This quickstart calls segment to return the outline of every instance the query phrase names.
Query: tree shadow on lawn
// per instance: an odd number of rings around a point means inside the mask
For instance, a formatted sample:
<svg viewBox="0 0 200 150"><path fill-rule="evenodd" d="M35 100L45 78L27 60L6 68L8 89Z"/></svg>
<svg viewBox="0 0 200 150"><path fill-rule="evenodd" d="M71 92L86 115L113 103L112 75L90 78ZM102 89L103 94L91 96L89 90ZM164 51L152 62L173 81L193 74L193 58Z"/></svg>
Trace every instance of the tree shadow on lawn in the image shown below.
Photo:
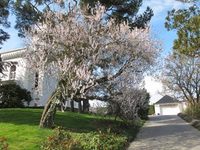
<svg viewBox="0 0 200 150"><path fill-rule="evenodd" d="M83 114L68 112L60 113L62 112L57 112L55 122L56 126L61 126L68 130L79 133L86 132L96 131L99 130L105 130L110 127L116 124L118 122L114 122L116 121L110 119L106 119L102 117L98 117L93 115ZM38 126L42 112L42 109L27 109L23 108L25 109L0 109L0 123L9 123L17 125L21 125Z"/></svg>
<svg viewBox="0 0 200 150"><path fill-rule="evenodd" d="M40 116L41 118L42 110L40 109L23 109L19 108L13 109L7 108L5 109L0 109L0 123L9 123L17 125L27 125L34 126L39 124Z"/></svg>

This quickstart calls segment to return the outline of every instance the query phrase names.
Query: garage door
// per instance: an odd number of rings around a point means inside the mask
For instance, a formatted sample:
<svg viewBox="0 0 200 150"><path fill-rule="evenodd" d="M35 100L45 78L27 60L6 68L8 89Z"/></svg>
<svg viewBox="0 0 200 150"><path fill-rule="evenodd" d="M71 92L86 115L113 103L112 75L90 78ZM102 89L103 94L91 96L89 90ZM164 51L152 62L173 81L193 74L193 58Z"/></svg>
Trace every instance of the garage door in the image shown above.
<svg viewBox="0 0 200 150"><path fill-rule="evenodd" d="M161 106L161 115L177 115L180 111L179 107L177 106L179 105L172 105L168 106Z"/></svg>

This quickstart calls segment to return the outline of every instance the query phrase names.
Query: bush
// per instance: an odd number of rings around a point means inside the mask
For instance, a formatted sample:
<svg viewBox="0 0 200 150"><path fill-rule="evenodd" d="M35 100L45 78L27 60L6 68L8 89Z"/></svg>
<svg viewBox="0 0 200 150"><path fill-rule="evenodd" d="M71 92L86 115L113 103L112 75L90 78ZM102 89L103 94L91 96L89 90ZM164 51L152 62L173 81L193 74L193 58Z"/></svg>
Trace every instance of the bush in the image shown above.
<svg viewBox="0 0 200 150"><path fill-rule="evenodd" d="M8 148L7 139L3 137L0 137L0 150L8 150Z"/></svg>
<svg viewBox="0 0 200 150"><path fill-rule="evenodd" d="M32 99L30 93L30 92L25 89L22 89L20 86L13 82L14 83L5 83L0 85L0 108L9 108L24 107L24 103L26 102L29 106L29 104Z"/></svg>
<svg viewBox="0 0 200 150"><path fill-rule="evenodd" d="M143 107L145 108L142 107L140 108L139 108L138 112L138 116L142 119L147 120L148 118L149 107Z"/></svg>
<svg viewBox="0 0 200 150"><path fill-rule="evenodd" d="M144 98L145 100L143 104L139 106L138 115L141 119L147 120L148 119L148 115L150 107L149 103L150 97L149 92L148 94L146 90L145 89L143 94L146 96Z"/></svg>
<svg viewBox="0 0 200 150"><path fill-rule="evenodd" d="M125 136L121 136L111 133L109 129L107 132L98 131L100 132L95 132L76 134L77 135L68 132L60 128L57 128L52 136L49 136L47 140L44 143L41 148L44 150L121 150L125 149L125 147L127 143L127 139Z"/></svg>
<svg viewBox="0 0 200 150"><path fill-rule="evenodd" d="M150 96L148 92L144 89L139 89L135 88L133 89L128 89L125 93L121 92L119 96L118 94L116 98L108 101L108 114L110 114L115 116L115 118L119 117L121 120L126 121L133 121L138 117L142 119L148 119L148 115L149 103Z"/></svg>
<svg viewBox="0 0 200 150"><path fill-rule="evenodd" d="M149 105L149 108L148 115L154 115L155 114L155 110L154 105Z"/></svg>
<svg viewBox="0 0 200 150"><path fill-rule="evenodd" d="M194 119L200 119L200 104L195 104L191 105L188 105L188 106L185 111L185 113Z"/></svg>
<svg viewBox="0 0 200 150"><path fill-rule="evenodd" d="M80 144L80 143L73 139L72 138L70 134L64 130L60 128L59 128L55 129L55 130L53 135L48 137L48 138L41 147L44 150L82 150L82 148Z"/></svg>
<svg viewBox="0 0 200 150"><path fill-rule="evenodd" d="M83 150L121 150L125 149L125 145L126 146L128 140L127 139L125 136L120 136L110 132L111 131L104 132L100 131L98 132L93 132L85 134L82 134L79 138L82 144L83 148Z"/></svg>
<svg viewBox="0 0 200 150"><path fill-rule="evenodd" d="M178 116L187 122L191 122L193 120L192 117L188 116L187 114L179 113Z"/></svg>
<svg viewBox="0 0 200 150"><path fill-rule="evenodd" d="M193 120L191 124L192 126L200 130L200 120Z"/></svg>

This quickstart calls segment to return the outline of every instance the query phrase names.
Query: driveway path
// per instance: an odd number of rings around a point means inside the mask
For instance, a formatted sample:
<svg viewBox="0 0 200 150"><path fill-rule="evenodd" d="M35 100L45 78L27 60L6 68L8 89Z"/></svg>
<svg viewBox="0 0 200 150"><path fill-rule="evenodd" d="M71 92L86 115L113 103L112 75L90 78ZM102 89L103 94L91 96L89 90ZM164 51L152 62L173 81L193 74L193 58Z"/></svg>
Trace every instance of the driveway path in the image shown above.
<svg viewBox="0 0 200 150"><path fill-rule="evenodd" d="M152 116L149 121L146 122L143 128L142 128L134 142L131 143L129 148L127 149L130 150L200 150L200 131L194 128L184 121L177 116Z"/></svg>

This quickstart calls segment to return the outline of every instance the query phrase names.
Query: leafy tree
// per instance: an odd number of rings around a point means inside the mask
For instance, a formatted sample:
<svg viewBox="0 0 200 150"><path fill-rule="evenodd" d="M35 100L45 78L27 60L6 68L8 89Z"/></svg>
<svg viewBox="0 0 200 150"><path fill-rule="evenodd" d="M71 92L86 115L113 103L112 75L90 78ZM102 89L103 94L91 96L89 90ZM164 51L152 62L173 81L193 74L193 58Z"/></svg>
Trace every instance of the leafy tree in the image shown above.
<svg viewBox="0 0 200 150"><path fill-rule="evenodd" d="M40 125L42 127L53 127L57 101L61 101L60 96L62 96L64 100L69 99L78 101L82 100L83 101L90 99L97 99L101 100L112 95L104 95L100 96L95 94L96 89L107 90L107 85L113 81L122 79L129 75L135 75L142 77L145 71L149 69L152 64L154 64L156 58L159 51L156 41L153 40L149 34L149 29L135 29L130 31L128 24L121 24L117 27L115 22L111 20L106 23L103 17L105 12L103 6L98 6L95 13L92 15L84 15L80 9L75 5L72 7L63 14L63 11L57 12L47 11L44 15L45 20L43 22L39 27L35 26L27 33L28 40L30 41L26 57L27 56L31 68L40 70L46 74L55 75L58 80L57 87L52 95L48 100L42 115Z"/></svg>
<svg viewBox="0 0 200 150"><path fill-rule="evenodd" d="M150 94L145 90L141 91L143 92L142 95L143 93L143 97L140 98L143 100L142 103L138 103L141 105L138 105L139 109L138 112L138 116L142 119L148 119L148 113L150 108L149 104L150 100L149 102L150 98Z"/></svg>
<svg viewBox="0 0 200 150"><path fill-rule="evenodd" d="M63 4L62 2L58 3L53 0L7 0L1 0L0 3L0 45L2 45L6 40L10 38L10 35L2 29L4 28L8 28L10 27L10 23L8 20L9 15L11 14L15 14L16 18L16 21L15 28L19 31L18 34L20 37L24 37L24 33L33 25L37 23L35 22L41 21L45 18L41 18L42 12L43 14L46 10L50 10L50 5L53 3L55 3L61 6ZM4 68L4 66L5 62L2 62L1 57L0 59L0 72L2 75ZM42 8L44 9L39 9ZM1 50L1 46L0 48Z"/></svg>
<svg viewBox="0 0 200 150"><path fill-rule="evenodd" d="M10 37L8 33L3 30L3 27L6 28L10 27L10 22L8 20L9 13L9 9L10 3L9 5L9 0L1 0L0 3L0 46ZM4 69L3 65L4 65L2 61L1 56L0 57L0 74L2 74ZM1 50L1 46L0 48Z"/></svg>
<svg viewBox="0 0 200 150"><path fill-rule="evenodd" d="M161 79L166 88L169 92L174 92L174 96L175 95L180 98L187 100L190 104L195 104L200 103L200 58L198 57L192 57L178 53L169 56L166 60L166 62L163 70L162 79Z"/></svg>
<svg viewBox="0 0 200 150"><path fill-rule="evenodd" d="M2 27L6 27L4 28L10 27L10 24L8 20L9 12L9 0L1 0L0 3L0 45L2 45L4 41L5 42L10 37L8 33L4 31Z"/></svg>
<svg viewBox="0 0 200 150"><path fill-rule="evenodd" d="M99 0L81 0L81 5L83 10L85 7L85 11L88 13L91 13L91 8L94 8L95 6L98 2L102 5L105 6L106 12L106 18L109 19L114 19L117 24L124 23L122 22L127 22L132 30L133 28L137 27L138 28L145 28L148 23L153 15L153 12L148 6L143 14L138 15L139 8L140 8L142 4L142 0ZM88 8L88 4L90 9L86 9Z"/></svg>
<svg viewBox="0 0 200 150"><path fill-rule="evenodd" d="M53 122L53 117L55 113L56 104L54 100L61 96L65 99L67 97L73 98L78 101L83 99L86 100L85 93L95 85L112 80L121 75L124 70L128 69L131 65L135 67L144 65L151 65L147 63L153 62L157 48L152 50L154 46L153 41L149 40L148 29L145 28L153 14L151 9L149 8L141 15L137 15L139 8L142 4L142 0L126 1L119 1L101 2L106 9L103 15L110 13L112 13L106 17L114 19L115 23L111 20L106 27L105 22L98 22L102 17L97 16L98 9L92 7L94 14L90 15L79 15L83 13L83 8L78 14L73 12L73 8L78 3L74 0L75 5L68 4L69 1L61 0L33 0L29 1L25 0L10 0L12 5L11 10L16 16L17 21L15 27L19 32L19 36L23 37L28 30L28 35L33 37L38 36L41 42L34 43L30 43L34 46L39 47L37 53L30 59L35 59L36 63L33 64L43 64L44 68L42 69L50 68L53 63L60 71L58 87L49 100L45 108L41 121L41 126L51 126ZM92 72L97 68L103 69L104 76L98 79ZM82 23L87 26L85 27L81 26L75 18L75 16L88 18L88 20ZM128 37L124 36L127 34L133 40L135 41L132 46L128 47L131 42L124 43ZM144 56L137 51L131 53L132 50L136 50L138 46L142 50L147 49L146 54L142 52ZM141 57L143 61L137 65L133 65L135 58ZM135 27L142 28L145 30L134 30L132 34L128 28L134 29ZM138 37L138 41L142 41L147 44L142 45L136 41ZM115 75L113 70L109 70L109 68L117 68ZM69 10L68 14L59 12ZM124 22L128 23L129 28L123 24ZM119 31L119 27L124 29L124 31ZM116 52L112 51L114 46L116 48ZM50 30L46 30L45 26L48 26ZM110 53L102 50L106 48ZM101 26L91 23L100 23ZM113 25L117 23L118 24L118 28ZM146 47L150 42L152 46ZM107 44L103 39L108 39ZM87 50L83 54L82 49ZM99 62L95 62L91 64L95 59ZM97 78L91 78L92 74ZM44 45L40 45L42 40ZM60 29L66 29L65 32ZM63 9L66 5L68 8ZM57 50L61 48L61 52ZM129 60L129 56L133 56ZM61 65L66 63L69 65ZM127 50L122 52L122 49ZM80 18L79 21L83 21ZM83 37L79 35L84 35Z"/></svg>
<svg viewBox="0 0 200 150"><path fill-rule="evenodd" d="M200 10L199 6L195 5L194 5L187 9L173 10L169 12L168 13L168 17L167 15L166 20L165 27L169 30L171 30L176 29L177 31L178 38L174 41L174 44L173 49L178 52L192 56L200 56Z"/></svg>
<svg viewBox="0 0 200 150"><path fill-rule="evenodd" d="M131 121L137 118L146 119L148 118L149 100L149 95L146 91L145 89L133 88L123 87L125 88L120 89L121 93L119 94L117 94L115 93L114 97L108 101L109 105L108 108L109 114L115 115L115 117L118 117L125 121Z"/></svg>
<svg viewBox="0 0 200 150"><path fill-rule="evenodd" d="M67 4L70 8L69 3L71 1L62 0L58 1L52 0L35 0L31 1L23 0L18 0L16 1L12 1L12 11L16 16L16 23L15 27L19 32L19 36L24 37L24 31L30 29L31 25L35 24L39 21L40 22L42 22L44 18L42 16L43 13L47 11L58 11L55 9L53 9L52 5L57 4L57 8L67 6ZM117 0L119 1L113 0L104 1L106 0L100 0L100 4L106 7L107 15L107 19L113 18L111 19L113 19L119 24L123 22L128 22L130 27L133 28L135 27L140 28L145 28L148 23L153 15L153 14L152 10L148 7L144 13L140 15L137 15L140 7L142 4L142 0ZM89 10L85 7L89 4L92 9L98 2L97 0L81 0L80 3L84 11L85 11ZM91 14L91 8L90 10L89 8L90 12ZM77 3L75 0L73 1Z"/></svg>
<svg viewBox="0 0 200 150"><path fill-rule="evenodd" d="M0 86L0 107L3 108L7 108L20 107L24 107L24 103L25 103L29 104L32 99L30 93L30 92L25 89L23 89L18 85L14 83L5 83L3 82Z"/></svg>
<svg viewBox="0 0 200 150"><path fill-rule="evenodd" d="M21 37L24 37L24 33L32 27L30 26L37 24L38 22L42 22L45 18L41 17L43 16L41 15L47 11L57 11L52 8L53 7L51 6L56 4L56 7L63 7L65 4L65 0L56 1L54 0L16 0L17 1L13 1L12 6L13 13L14 13L16 17L16 21L15 28L19 31L18 35ZM67 1L66 2L67 4Z"/></svg>
<svg viewBox="0 0 200 150"><path fill-rule="evenodd" d="M0 25L4 26L5 27L10 27L10 24L7 19L10 13L11 13L15 14L16 18L16 22L15 27L19 32L18 34L20 37L24 37L24 32L28 30L33 25L39 22L42 22L44 18L42 16L43 13L47 11L55 11L59 10L59 7L62 7L69 5L69 1L65 0L60 0L58 1L52 0L1 0L0 5ZM128 22L131 28L137 27L140 28L144 28L146 25L150 20L153 15L153 14L152 10L148 7L144 13L140 15L137 15L139 9L142 4L142 0L118 0L120 1L112 0L104 1L106 0L100 0L101 4L106 7L107 14L107 18L113 18L115 19L117 23L121 23L125 21ZM81 0L80 5L85 6L89 3L90 7L94 7L98 1L96 0ZM9 34L1 29L0 30L0 45L4 41L9 38ZM58 7L52 7L56 3ZM73 1L77 3L76 0ZM56 9L53 8L58 8Z"/></svg>

